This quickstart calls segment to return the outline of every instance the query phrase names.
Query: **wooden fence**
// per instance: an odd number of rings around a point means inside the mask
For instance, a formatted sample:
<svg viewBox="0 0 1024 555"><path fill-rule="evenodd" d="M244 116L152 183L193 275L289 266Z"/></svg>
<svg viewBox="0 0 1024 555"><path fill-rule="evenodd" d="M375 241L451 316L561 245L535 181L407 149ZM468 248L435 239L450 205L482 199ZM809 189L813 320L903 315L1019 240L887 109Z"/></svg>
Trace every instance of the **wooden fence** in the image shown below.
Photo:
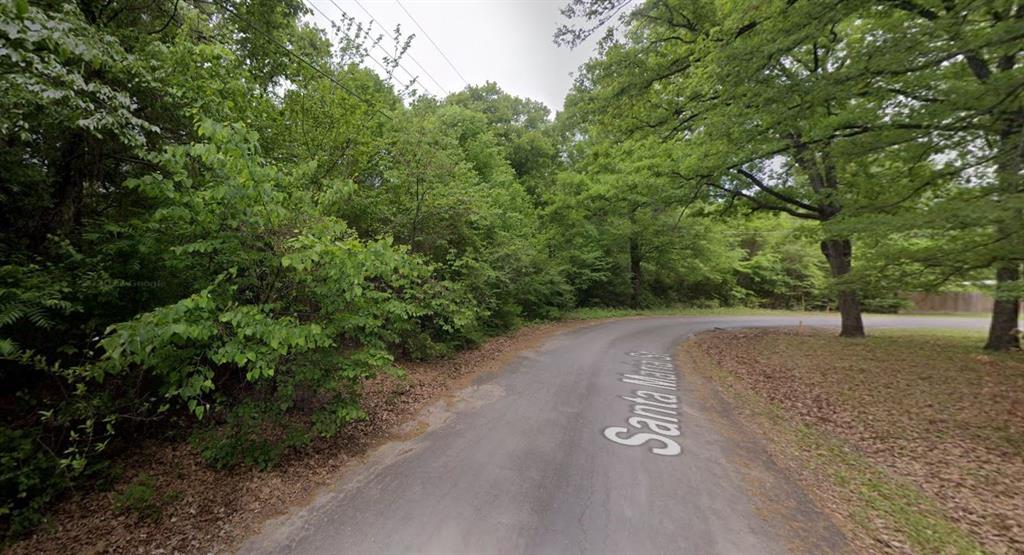
<svg viewBox="0 0 1024 555"><path fill-rule="evenodd" d="M914 304L913 312L991 312L994 301L992 296L979 292L943 292L941 293L910 293L907 298Z"/></svg>

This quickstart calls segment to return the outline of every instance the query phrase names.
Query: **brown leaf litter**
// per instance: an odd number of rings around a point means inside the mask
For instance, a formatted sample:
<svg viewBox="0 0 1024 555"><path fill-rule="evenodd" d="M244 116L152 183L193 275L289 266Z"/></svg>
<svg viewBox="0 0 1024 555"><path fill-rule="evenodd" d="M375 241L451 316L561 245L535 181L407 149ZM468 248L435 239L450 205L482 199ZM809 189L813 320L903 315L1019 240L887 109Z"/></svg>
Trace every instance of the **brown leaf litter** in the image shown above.
<svg viewBox="0 0 1024 555"><path fill-rule="evenodd" d="M808 425L838 440L839 447L867 460L882 473L921 491L923 498L939 507L942 517L964 531L984 549L994 553L1024 553L1024 359L1019 355L984 355L956 343L921 335L884 336L865 340L840 340L828 332L760 329L717 332L698 336L683 348L681 355L693 357L696 372L719 382L736 400L737 390L757 396L792 421ZM766 419L750 418L750 424L763 433L773 455L789 468L820 503L834 513L844 530L864 552L911 553L915 551L905 537L884 522L869 522L867 527L854 525L856 519L873 519L851 505L849 493L815 465L837 454L798 453L772 430ZM862 537L870 529L873 537Z"/></svg>

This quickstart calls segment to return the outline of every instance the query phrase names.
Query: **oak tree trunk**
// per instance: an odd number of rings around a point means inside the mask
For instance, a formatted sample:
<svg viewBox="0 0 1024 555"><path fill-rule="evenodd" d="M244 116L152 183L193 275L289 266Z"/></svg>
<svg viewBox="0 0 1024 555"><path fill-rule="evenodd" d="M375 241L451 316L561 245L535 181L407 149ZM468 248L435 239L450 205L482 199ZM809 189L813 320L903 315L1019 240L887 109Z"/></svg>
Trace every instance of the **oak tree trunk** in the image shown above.
<svg viewBox="0 0 1024 555"><path fill-rule="evenodd" d="M1012 288L1019 287L1021 276L1019 251L1012 256L997 265L996 276L996 299L994 303L988 338L985 346L985 350L1002 351L1020 349L1018 322L1021 301L1019 293L1011 292ZM1024 161L1020 150L1024 121L1024 110L1008 117L999 135L999 159L997 165L997 175L999 190L1007 197L1024 194L1024 184L1021 177ZM1018 235L1021 223L1024 219L1024 214L1019 209L1010 211L999 232L1011 236ZM1014 243L1018 251L1022 248L1019 240Z"/></svg>
<svg viewBox="0 0 1024 555"><path fill-rule="evenodd" d="M839 310L841 315L841 337L859 338L865 335L861 311L860 297L857 291L844 284L839 284L837 293ZM829 239L821 242L821 249L829 264L832 278L841 278L851 272L852 246L850 239Z"/></svg>
<svg viewBox="0 0 1024 555"><path fill-rule="evenodd" d="M988 350L999 351L1006 351L1020 348L1020 343L1018 325L1018 318L1020 310L1020 296L1005 293L1008 287L1016 286L1021 277L1019 265L1015 263L1007 263L997 269L996 299L994 303L988 338L984 348Z"/></svg>

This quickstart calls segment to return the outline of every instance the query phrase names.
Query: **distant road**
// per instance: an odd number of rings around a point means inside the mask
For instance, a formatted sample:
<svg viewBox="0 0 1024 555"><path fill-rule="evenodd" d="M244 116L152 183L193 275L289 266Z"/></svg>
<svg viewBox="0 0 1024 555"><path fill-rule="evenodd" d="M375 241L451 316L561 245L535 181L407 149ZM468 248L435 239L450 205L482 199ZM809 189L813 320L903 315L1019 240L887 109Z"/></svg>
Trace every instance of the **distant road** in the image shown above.
<svg viewBox="0 0 1024 555"><path fill-rule="evenodd" d="M308 507L272 524L241 548L244 553L352 554L586 553L747 554L844 552L847 546L841 534L763 454L759 441L740 429L725 433L695 378L668 360L680 342L696 333L715 328L792 325L838 326L838 318L812 317L678 317L622 319L586 327L554 337L536 351L527 352L503 371L464 390L452 409L436 408L427 418L436 424L426 433L410 441L389 443ZM968 317L867 317L868 328L890 327L986 328L988 321Z"/></svg>

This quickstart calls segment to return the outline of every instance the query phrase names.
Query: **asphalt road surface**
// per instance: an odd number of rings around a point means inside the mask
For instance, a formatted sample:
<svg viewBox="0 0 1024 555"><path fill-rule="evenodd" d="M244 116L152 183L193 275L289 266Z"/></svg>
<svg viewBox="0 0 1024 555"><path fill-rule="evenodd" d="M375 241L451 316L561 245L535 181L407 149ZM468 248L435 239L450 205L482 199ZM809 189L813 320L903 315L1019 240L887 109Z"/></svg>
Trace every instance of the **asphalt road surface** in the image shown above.
<svg viewBox="0 0 1024 555"><path fill-rule="evenodd" d="M669 360L679 343L695 333L716 328L795 325L798 319L786 317L676 317L625 319L593 325L560 335L461 392L454 404L438 404L423 416L430 429L412 440L384 445L305 508L272 522L240 549L244 553L294 553L301 554L498 553L749 554L846 552L844 537L763 454L763 444L745 432L726 432L686 369ZM869 317L867 327L986 327L985 320L965 318ZM837 318L802 317L807 325L837 326Z"/></svg>

